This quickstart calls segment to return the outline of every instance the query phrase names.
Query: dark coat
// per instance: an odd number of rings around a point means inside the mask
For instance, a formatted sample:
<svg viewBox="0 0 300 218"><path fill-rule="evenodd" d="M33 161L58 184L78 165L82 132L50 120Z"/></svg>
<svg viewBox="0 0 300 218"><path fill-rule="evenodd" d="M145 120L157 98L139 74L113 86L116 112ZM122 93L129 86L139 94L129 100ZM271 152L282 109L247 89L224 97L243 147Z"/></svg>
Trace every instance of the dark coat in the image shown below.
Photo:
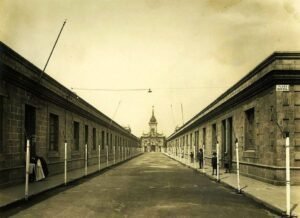
<svg viewBox="0 0 300 218"><path fill-rule="evenodd" d="M197 155L197 159L201 161L203 160L203 152L198 152Z"/></svg>
<svg viewBox="0 0 300 218"><path fill-rule="evenodd" d="M217 157L215 156L213 156L211 160L212 167L215 169L216 167L217 169Z"/></svg>

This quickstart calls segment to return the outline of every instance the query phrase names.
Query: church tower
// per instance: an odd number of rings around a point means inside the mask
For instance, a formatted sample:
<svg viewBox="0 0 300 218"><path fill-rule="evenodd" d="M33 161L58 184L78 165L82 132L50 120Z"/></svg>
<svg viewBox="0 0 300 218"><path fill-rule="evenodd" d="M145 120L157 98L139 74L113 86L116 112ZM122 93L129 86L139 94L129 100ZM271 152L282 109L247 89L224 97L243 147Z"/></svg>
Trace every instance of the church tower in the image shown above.
<svg viewBox="0 0 300 218"><path fill-rule="evenodd" d="M151 118L149 122L149 131L151 136L155 136L157 133L157 121L154 114L154 106L152 106L152 114Z"/></svg>
<svg viewBox="0 0 300 218"><path fill-rule="evenodd" d="M156 118L154 114L154 106L152 106L152 115L149 121L149 132L147 133L143 133L141 137L141 144L144 150L144 152L160 152L165 151L165 143L166 139L164 135L161 133L159 133L157 127L158 123Z"/></svg>

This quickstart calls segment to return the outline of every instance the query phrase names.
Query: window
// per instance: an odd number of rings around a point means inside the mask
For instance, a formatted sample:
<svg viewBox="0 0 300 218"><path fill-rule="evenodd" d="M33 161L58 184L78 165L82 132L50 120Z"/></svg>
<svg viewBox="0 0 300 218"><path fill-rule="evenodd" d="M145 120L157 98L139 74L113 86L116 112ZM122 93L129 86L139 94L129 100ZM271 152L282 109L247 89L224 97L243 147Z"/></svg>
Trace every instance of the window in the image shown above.
<svg viewBox="0 0 300 218"><path fill-rule="evenodd" d="M4 151L3 150L3 99L1 95L0 97L0 152Z"/></svg>
<svg viewBox="0 0 300 218"><path fill-rule="evenodd" d="M193 146L192 141L193 143L192 136L194 134L190 133L190 146Z"/></svg>
<svg viewBox="0 0 300 218"><path fill-rule="evenodd" d="M102 129L101 134L101 148L104 149L105 143L105 133Z"/></svg>
<svg viewBox="0 0 300 218"><path fill-rule="evenodd" d="M93 149L96 150L96 145L97 147L96 143L97 144L96 132L96 128L93 128Z"/></svg>
<svg viewBox="0 0 300 218"><path fill-rule="evenodd" d="M49 150L52 151L58 151L58 146L59 128L59 120L58 116L54 114L50 114L49 127Z"/></svg>
<svg viewBox="0 0 300 218"><path fill-rule="evenodd" d="M85 144L88 144L88 125L85 125Z"/></svg>
<svg viewBox="0 0 300 218"><path fill-rule="evenodd" d="M226 124L226 120L222 120L222 144L224 153L227 153L227 149L228 151L227 146L228 146L227 143L227 130L228 132Z"/></svg>
<svg viewBox="0 0 300 218"><path fill-rule="evenodd" d="M217 129L216 124L213 124L212 127L212 150L216 150L217 136Z"/></svg>
<svg viewBox="0 0 300 218"><path fill-rule="evenodd" d="M254 149L255 145L255 138L254 123L254 119L255 113L254 108L248 109L250 110L245 111L245 146L246 150L253 149Z"/></svg>
<svg viewBox="0 0 300 218"><path fill-rule="evenodd" d="M74 121L73 126L74 134L73 132L74 146L74 150L79 150L79 129L80 131L79 126L79 122Z"/></svg>
<svg viewBox="0 0 300 218"><path fill-rule="evenodd" d="M109 133L107 131L106 136L106 145L110 144L109 143Z"/></svg>
<svg viewBox="0 0 300 218"><path fill-rule="evenodd" d="M112 132L110 135L110 149L112 152L112 146L113 148L112 143Z"/></svg>
<svg viewBox="0 0 300 218"><path fill-rule="evenodd" d="M197 151L199 148L199 131L195 131L194 135L195 139L195 143L196 149Z"/></svg>
<svg viewBox="0 0 300 218"><path fill-rule="evenodd" d="M188 147L189 143L189 135L187 133L186 138L186 144Z"/></svg>

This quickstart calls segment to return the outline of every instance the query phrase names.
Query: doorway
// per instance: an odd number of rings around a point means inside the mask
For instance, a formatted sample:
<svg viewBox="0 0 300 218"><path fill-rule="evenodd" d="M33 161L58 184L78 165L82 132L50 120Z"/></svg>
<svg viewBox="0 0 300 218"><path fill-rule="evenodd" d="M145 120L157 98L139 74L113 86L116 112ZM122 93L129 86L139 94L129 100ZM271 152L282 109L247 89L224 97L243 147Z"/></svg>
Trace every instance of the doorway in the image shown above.
<svg viewBox="0 0 300 218"><path fill-rule="evenodd" d="M225 155L228 155L229 169L231 169L232 165L232 161L233 135L232 118L232 117L229 118L222 121L222 159L225 158ZM223 166L224 168L224 164L223 162Z"/></svg>
<svg viewBox="0 0 300 218"><path fill-rule="evenodd" d="M26 151L26 142L28 138L30 142L30 156L36 156L36 110L33 106L27 105L25 105L25 138L24 151Z"/></svg>
<svg viewBox="0 0 300 218"><path fill-rule="evenodd" d="M155 146L156 145L151 145L151 152L155 152L156 151Z"/></svg>

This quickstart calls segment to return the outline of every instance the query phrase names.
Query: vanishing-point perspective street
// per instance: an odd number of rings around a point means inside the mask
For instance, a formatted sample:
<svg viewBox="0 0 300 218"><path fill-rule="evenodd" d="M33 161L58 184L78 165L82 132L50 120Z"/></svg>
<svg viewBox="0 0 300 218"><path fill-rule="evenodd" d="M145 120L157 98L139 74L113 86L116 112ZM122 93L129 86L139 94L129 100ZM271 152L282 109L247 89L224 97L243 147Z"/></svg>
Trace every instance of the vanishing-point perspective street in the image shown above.
<svg viewBox="0 0 300 218"><path fill-rule="evenodd" d="M53 218L59 217L132 218L260 218L275 217L294 218L300 215L300 0L53 0L0 0L0 218L12 217Z"/></svg>
<svg viewBox="0 0 300 218"><path fill-rule="evenodd" d="M68 189L46 199L28 208L16 209L16 211L20 211L11 217L188 217L226 217L230 218L235 217L245 217L253 218L276 217L275 215L258 204L242 195L238 194L232 189L211 180L202 174L175 161L163 154L154 152L142 155L120 166L88 180L83 183Z"/></svg>

